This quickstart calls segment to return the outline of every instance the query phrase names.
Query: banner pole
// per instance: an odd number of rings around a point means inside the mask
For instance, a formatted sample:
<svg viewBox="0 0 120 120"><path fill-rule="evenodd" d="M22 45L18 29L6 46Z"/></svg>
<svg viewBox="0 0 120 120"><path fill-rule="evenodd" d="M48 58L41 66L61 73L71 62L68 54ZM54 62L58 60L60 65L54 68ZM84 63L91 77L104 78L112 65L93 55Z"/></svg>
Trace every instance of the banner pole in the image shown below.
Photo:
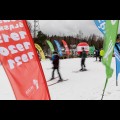
<svg viewBox="0 0 120 120"><path fill-rule="evenodd" d="M104 95L107 83L108 79L106 79L105 87L104 88L101 100L103 100Z"/></svg>
<svg viewBox="0 0 120 120"><path fill-rule="evenodd" d="M116 80L116 86L118 86L118 80Z"/></svg>

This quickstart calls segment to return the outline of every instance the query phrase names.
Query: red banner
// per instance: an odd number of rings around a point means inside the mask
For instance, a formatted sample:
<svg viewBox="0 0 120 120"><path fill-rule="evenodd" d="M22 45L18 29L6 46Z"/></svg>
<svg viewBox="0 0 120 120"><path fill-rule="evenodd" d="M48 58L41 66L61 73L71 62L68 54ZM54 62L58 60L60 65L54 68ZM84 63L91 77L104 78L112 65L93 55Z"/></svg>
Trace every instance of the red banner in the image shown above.
<svg viewBox="0 0 120 120"><path fill-rule="evenodd" d="M62 41L65 48L66 54L69 55L70 55L70 51L67 44L63 39Z"/></svg>
<svg viewBox="0 0 120 120"><path fill-rule="evenodd" d="M0 59L6 73L8 77L14 92L15 96L17 100L50 100L50 97L46 81L41 64L37 55L35 47L29 30L27 24L25 20L0 20Z"/></svg>

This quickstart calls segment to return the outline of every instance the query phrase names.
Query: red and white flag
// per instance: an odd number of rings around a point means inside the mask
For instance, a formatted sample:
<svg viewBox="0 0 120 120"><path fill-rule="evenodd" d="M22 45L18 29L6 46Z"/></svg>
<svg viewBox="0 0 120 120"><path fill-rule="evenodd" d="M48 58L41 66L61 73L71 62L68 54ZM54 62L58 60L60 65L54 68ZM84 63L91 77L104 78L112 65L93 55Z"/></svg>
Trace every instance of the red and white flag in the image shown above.
<svg viewBox="0 0 120 120"><path fill-rule="evenodd" d="M26 20L0 20L0 60L8 77L17 100L50 100L50 97L46 81L41 64L37 55L35 47L29 30L27 25Z"/></svg>

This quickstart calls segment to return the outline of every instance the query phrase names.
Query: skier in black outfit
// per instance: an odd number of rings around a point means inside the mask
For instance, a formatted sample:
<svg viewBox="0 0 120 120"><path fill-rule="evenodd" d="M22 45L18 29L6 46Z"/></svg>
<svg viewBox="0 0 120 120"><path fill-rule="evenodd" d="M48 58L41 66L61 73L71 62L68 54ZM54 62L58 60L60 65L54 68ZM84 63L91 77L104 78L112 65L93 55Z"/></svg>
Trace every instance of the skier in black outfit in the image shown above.
<svg viewBox="0 0 120 120"><path fill-rule="evenodd" d="M97 62L97 58L99 57L99 50L95 50L95 54L96 60Z"/></svg>
<svg viewBox="0 0 120 120"><path fill-rule="evenodd" d="M86 70L85 62L87 55L85 49L84 51L84 47L81 49L83 50L80 56L81 58L81 67L80 71L82 71Z"/></svg>
<svg viewBox="0 0 120 120"><path fill-rule="evenodd" d="M60 78L58 82L59 82L63 81L60 74L59 69L59 58L60 60L58 53L57 52L53 52L52 58L51 58L53 65L53 69L51 81L52 80L54 79L54 74L55 70L57 70L59 77Z"/></svg>

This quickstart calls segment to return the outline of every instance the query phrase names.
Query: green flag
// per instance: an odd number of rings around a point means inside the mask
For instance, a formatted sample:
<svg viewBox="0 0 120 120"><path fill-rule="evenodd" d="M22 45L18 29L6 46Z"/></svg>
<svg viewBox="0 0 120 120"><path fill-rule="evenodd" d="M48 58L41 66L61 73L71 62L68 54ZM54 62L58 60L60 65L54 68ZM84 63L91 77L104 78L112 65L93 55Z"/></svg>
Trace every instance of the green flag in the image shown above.
<svg viewBox="0 0 120 120"><path fill-rule="evenodd" d="M54 52L55 51L53 46L51 42L48 40L47 41L47 42L49 46L51 51Z"/></svg>
<svg viewBox="0 0 120 120"><path fill-rule="evenodd" d="M113 73L113 69L111 68L111 64L113 52L115 44L118 31L119 21L120 20L106 20L106 25L105 27L106 31L104 43L103 50L104 48L104 55L102 61L103 65L104 64L106 68L106 82L104 87L103 94L102 98L103 98L107 83L109 78L111 78Z"/></svg>
<svg viewBox="0 0 120 120"><path fill-rule="evenodd" d="M89 54L92 55L94 54L95 48L94 46L90 46L89 49Z"/></svg>

